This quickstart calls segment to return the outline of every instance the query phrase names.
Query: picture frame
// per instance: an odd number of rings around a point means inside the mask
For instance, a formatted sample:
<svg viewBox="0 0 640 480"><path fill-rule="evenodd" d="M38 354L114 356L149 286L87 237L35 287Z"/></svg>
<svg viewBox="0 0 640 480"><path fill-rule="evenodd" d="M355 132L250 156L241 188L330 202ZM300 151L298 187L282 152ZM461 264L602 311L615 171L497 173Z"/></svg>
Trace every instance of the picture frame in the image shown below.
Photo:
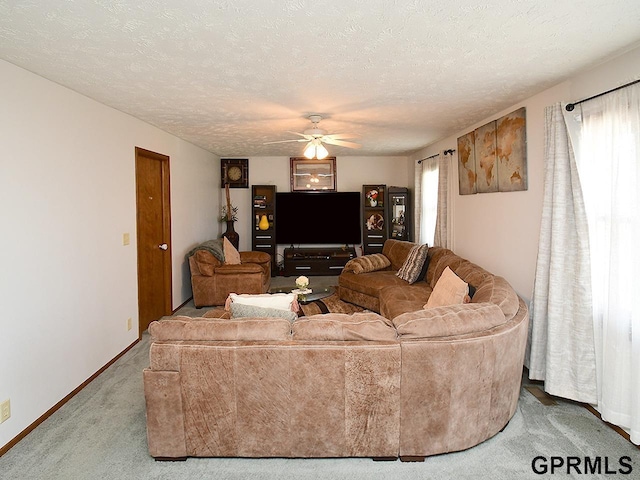
<svg viewBox="0 0 640 480"><path fill-rule="evenodd" d="M239 159L223 158L221 161L221 188L224 188L226 183L231 188L248 188L248 159Z"/></svg>
<svg viewBox="0 0 640 480"><path fill-rule="evenodd" d="M308 159L305 157L290 157L290 173L291 191L328 192L336 192L336 179L337 175L336 168L336 157L328 157L322 160L316 159Z"/></svg>

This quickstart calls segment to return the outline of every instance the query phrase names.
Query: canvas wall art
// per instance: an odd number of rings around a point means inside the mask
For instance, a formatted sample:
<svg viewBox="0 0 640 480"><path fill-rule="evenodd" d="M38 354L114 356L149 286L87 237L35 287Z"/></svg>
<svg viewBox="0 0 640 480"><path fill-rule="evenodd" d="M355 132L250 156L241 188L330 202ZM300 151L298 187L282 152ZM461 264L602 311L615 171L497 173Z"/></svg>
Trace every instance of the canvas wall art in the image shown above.
<svg viewBox="0 0 640 480"><path fill-rule="evenodd" d="M457 139L458 151L458 155L459 191L460 195L474 194L477 192L476 185L475 150L475 135L473 131Z"/></svg>
<svg viewBox="0 0 640 480"><path fill-rule="evenodd" d="M523 107L497 120L497 139L498 175L499 191L505 192L510 191L527 190L526 145L525 108Z"/></svg>
<svg viewBox="0 0 640 480"><path fill-rule="evenodd" d="M488 123L458 138L458 156L459 194L464 195L480 193L521 191L527 189L526 122L526 109L523 107L494 121Z"/></svg>
<svg viewBox="0 0 640 480"><path fill-rule="evenodd" d="M475 130L475 145L476 151L475 155L476 161L477 189L477 193L489 193L498 191L498 184L496 146L497 142L496 137L496 122L493 121Z"/></svg>

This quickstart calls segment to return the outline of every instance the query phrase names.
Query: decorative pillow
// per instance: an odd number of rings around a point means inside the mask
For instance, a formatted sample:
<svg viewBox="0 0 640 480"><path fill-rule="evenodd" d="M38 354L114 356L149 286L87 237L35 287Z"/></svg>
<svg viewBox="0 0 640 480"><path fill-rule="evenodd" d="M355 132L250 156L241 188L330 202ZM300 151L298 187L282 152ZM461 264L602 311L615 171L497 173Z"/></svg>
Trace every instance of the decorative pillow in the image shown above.
<svg viewBox="0 0 640 480"><path fill-rule="evenodd" d="M298 318L296 313L290 310L286 310L273 308L268 308L252 305L248 305L240 303L232 303L230 307L231 311L231 318L244 318L248 317L253 318L281 318L286 319L292 322Z"/></svg>
<svg viewBox="0 0 640 480"><path fill-rule="evenodd" d="M417 245L412 247L403 264L396 275L400 278L411 284L415 283L418 279L421 273L424 264L427 258L428 249L428 245Z"/></svg>
<svg viewBox="0 0 640 480"><path fill-rule="evenodd" d="M296 295L292 293L264 294L240 294L230 293L225 309L230 309L230 306L234 303L257 306L267 308L272 308L297 312L299 308Z"/></svg>
<svg viewBox="0 0 640 480"><path fill-rule="evenodd" d="M229 240L225 237L223 237L224 262L225 265L237 265L241 263L240 255L238 251Z"/></svg>
<svg viewBox="0 0 640 480"><path fill-rule="evenodd" d="M379 253L361 256L350 260L346 263L343 271L348 272L352 272L356 274L371 272L384 269L390 266L391 264L390 260L384 255Z"/></svg>
<svg viewBox="0 0 640 480"><path fill-rule="evenodd" d="M424 262L423 266L420 272L416 281L420 281L425 280L426 276L426 275L430 261L430 257L427 255Z"/></svg>
<svg viewBox="0 0 640 480"><path fill-rule="evenodd" d="M461 304L466 303L465 300L469 293L468 284L461 279L448 267L446 267L437 282L426 303L423 308L428 308Z"/></svg>

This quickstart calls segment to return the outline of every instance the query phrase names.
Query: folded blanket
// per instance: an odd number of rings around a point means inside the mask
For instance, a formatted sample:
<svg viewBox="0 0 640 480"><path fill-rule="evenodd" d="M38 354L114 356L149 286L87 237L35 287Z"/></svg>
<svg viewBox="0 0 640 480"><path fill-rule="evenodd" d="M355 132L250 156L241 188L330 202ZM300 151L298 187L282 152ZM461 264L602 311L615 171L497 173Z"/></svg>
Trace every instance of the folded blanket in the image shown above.
<svg viewBox="0 0 640 480"><path fill-rule="evenodd" d="M206 241L192 249L185 257L187 259L200 250L204 250L209 252L217 258L221 262L224 264L225 260L224 252L223 247L223 240L221 239L212 240Z"/></svg>

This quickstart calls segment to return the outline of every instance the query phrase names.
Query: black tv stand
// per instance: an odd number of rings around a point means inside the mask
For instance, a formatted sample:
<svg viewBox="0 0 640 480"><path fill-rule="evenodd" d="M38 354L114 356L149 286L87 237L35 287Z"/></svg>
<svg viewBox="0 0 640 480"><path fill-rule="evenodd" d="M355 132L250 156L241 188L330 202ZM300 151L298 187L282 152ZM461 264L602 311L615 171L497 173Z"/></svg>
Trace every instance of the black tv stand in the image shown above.
<svg viewBox="0 0 640 480"><path fill-rule="evenodd" d="M297 276L302 275L309 276L338 275L349 260L356 257L355 249L350 247L295 248L291 247L284 250L284 276Z"/></svg>

